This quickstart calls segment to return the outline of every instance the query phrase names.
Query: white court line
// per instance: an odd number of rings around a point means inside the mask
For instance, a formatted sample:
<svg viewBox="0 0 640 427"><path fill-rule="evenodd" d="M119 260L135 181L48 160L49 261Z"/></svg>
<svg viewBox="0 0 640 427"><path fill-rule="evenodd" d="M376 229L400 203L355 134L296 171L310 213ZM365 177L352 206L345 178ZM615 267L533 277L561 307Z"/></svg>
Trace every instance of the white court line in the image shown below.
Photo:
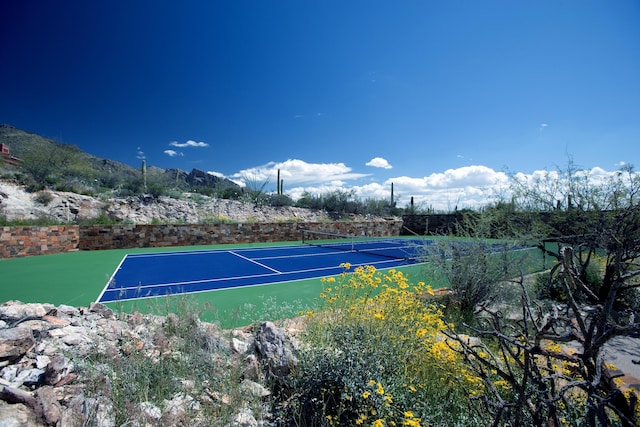
<svg viewBox="0 0 640 427"><path fill-rule="evenodd" d="M110 285L114 282L114 279L116 274L120 269L126 258L127 258L128 254L126 254L122 259L110 277L107 283L99 295L96 301L94 302L98 303L101 299L104 294L108 289Z"/></svg>
<svg viewBox="0 0 640 427"><path fill-rule="evenodd" d="M233 251L228 252L240 258L250 262L267 269L279 274L281 274L281 272L273 268L266 265L253 260L247 257L241 255Z"/></svg>

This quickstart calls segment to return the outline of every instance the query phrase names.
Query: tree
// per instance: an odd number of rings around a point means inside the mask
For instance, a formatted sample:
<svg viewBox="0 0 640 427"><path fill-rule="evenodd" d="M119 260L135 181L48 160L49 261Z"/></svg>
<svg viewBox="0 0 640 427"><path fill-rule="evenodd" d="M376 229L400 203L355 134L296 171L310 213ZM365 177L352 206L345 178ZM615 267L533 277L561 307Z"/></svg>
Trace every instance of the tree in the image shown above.
<svg viewBox="0 0 640 427"><path fill-rule="evenodd" d="M626 166L608 180L596 180L587 172L579 170L571 162L568 168L554 175L558 181L542 179L525 183L521 180L514 180L514 207L533 215L549 229L553 237L539 243L539 248L556 261L547 277L562 287L566 300L563 304L542 305L532 300L524 283L524 275L515 281L521 289L522 298L519 318L511 319L485 305L480 306L481 320L476 326L466 325L472 334L483 338L483 343L474 343L454 333L449 334L469 364L485 382L485 394L476 397L493 416L495 425L558 425L563 424L637 426L639 411L637 397L633 392L623 390L606 361L603 348L612 338L640 333L640 307L638 291L640 287L640 210L637 198L640 187L640 177L631 166Z"/></svg>

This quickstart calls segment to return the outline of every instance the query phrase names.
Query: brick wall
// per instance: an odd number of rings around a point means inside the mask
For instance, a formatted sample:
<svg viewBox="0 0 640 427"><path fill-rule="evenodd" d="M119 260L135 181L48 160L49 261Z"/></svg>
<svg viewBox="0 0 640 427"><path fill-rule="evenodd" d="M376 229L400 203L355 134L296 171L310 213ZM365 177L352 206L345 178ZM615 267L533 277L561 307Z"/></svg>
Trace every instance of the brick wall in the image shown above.
<svg viewBox="0 0 640 427"><path fill-rule="evenodd" d="M402 221L370 222L295 223L250 223L216 224L166 225L118 225L27 227L0 227L0 258L7 258L34 255L43 255L78 250L90 250L119 249L141 247L159 247L262 242L297 241L301 239L301 229L365 236L395 236L400 234Z"/></svg>
<svg viewBox="0 0 640 427"><path fill-rule="evenodd" d="M0 227L0 258L6 258L36 255L51 254L71 251L78 249L79 237L79 226L70 225L68 226L49 226L45 227L35 226L26 226Z"/></svg>

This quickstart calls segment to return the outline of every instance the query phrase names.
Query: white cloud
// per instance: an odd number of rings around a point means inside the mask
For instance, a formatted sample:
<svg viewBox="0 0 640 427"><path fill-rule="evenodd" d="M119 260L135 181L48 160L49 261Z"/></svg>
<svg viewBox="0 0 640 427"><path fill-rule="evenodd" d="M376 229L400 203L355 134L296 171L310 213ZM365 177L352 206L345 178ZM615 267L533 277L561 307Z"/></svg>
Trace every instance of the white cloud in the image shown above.
<svg viewBox="0 0 640 427"><path fill-rule="evenodd" d="M183 153L168 149L163 151L164 153L171 157L179 156L183 156Z"/></svg>
<svg viewBox="0 0 640 427"><path fill-rule="evenodd" d="M189 140L184 143L180 143L176 141L171 142L169 145L175 147L181 148L188 147L208 147L209 145L208 143L202 142L198 142L191 140Z"/></svg>
<svg viewBox="0 0 640 427"><path fill-rule="evenodd" d="M388 162L386 159L380 157L376 157L367 162L365 166L369 166L378 168L391 169L392 167Z"/></svg>
<svg viewBox="0 0 640 427"><path fill-rule="evenodd" d="M480 165L473 165L471 166L466 166L454 169L449 169L442 173L435 173L424 178L430 188L457 188L469 186L486 186L495 184L498 180L507 180L506 174L502 172L497 172L490 168Z"/></svg>
<svg viewBox="0 0 640 427"><path fill-rule="evenodd" d="M146 159L146 155L145 155L144 151L142 151L141 147L137 147L137 153L136 158L141 160L145 160Z"/></svg>
<svg viewBox="0 0 640 427"><path fill-rule="evenodd" d="M394 197L399 206L408 205L412 196L415 204L433 208L437 210L450 210L456 207L461 208L471 208L483 205L490 201L494 194L506 186L508 179L506 174L481 165L474 165L451 169L439 173L435 173L421 178L402 176L391 178L386 181L384 187L376 194L389 194L389 188L392 182L394 186Z"/></svg>
<svg viewBox="0 0 640 427"><path fill-rule="evenodd" d="M283 180L285 193L295 200L299 199L304 193L319 195L334 191L349 191L362 200L371 199L390 199L392 183L394 188L394 199L399 207L408 206L413 196L415 206L422 208L432 208L438 211L450 211L456 208L478 208L494 201L499 197L508 197L508 187L511 178L505 173L483 165L473 165L437 172L421 177L399 176L380 182L374 180L375 175L357 173L343 163L309 163L294 158L283 162L271 162L265 165L243 170L227 177L242 186L247 186L247 177L252 185L270 182L265 191L274 191L278 169ZM559 173L555 171L538 170L528 174L516 173L513 177L530 184L555 182ZM602 182L613 174L597 167L584 171L592 182ZM217 176L224 177L218 172L208 172ZM363 178L371 178L364 184Z"/></svg>
<svg viewBox="0 0 640 427"><path fill-rule="evenodd" d="M231 175L232 179L245 180L248 178L257 182L264 182L268 180L273 183L277 178L277 171L280 170L280 179L284 180L284 184L289 186L303 184L317 184L330 183L338 181L353 181L368 176L368 174L354 173L351 168L342 163L308 163L302 160L294 159L290 159L283 162L270 162L264 165L243 170Z"/></svg>

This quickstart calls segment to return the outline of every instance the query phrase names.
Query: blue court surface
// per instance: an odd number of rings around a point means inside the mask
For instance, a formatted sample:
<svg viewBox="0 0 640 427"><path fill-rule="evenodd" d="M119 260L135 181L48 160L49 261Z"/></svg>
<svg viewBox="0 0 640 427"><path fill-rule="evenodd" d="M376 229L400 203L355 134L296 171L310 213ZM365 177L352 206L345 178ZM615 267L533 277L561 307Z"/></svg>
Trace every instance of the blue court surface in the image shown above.
<svg viewBox="0 0 640 427"><path fill-rule="evenodd" d="M379 269L392 268L414 264L424 250L424 246L430 242L425 240L397 239L359 243L357 248L349 241L326 247L310 245L277 246L216 250L206 250L137 254L127 254L122 260L98 299L99 302L110 302L169 295L209 291L246 286L253 286L325 277L343 273L342 263L350 263L353 267L371 265Z"/></svg>

